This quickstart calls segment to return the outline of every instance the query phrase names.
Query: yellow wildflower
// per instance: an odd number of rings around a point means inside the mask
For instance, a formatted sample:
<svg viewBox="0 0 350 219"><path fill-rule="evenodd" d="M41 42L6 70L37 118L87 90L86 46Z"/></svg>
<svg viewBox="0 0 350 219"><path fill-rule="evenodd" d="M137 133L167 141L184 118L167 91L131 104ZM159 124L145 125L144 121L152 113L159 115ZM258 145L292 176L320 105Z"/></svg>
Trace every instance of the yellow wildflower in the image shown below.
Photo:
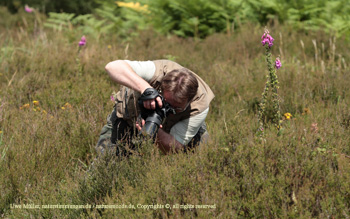
<svg viewBox="0 0 350 219"><path fill-rule="evenodd" d="M34 106L38 106L39 105L39 101L34 100L33 103Z"/></svg>
<svg viewBox="0 0 350 219"><path fill-rule="evenodd" d="M136 3L132 2L126 3L127 2L116 1L116 4L120 7L124 7L132 9L137 11L144 12L148 12L148 5L145 5L141 6L139 2L134 2Z"/></svg>
<svg viewBox="0 0 350 219"><path fill-rule="evenodd" d="M26 109L30 108L30 104L28 103L26 104L25 104L19 108L21 109L19 110Z"/></svg>
<svg viewBox="0 0 350 219"><path fill-rule="evenodd" d="M302 115L310 114L311 112L309 108L304 108Z"/></svg>
<svg viewBox="0 0 350 219"><path fill-rule="evenodd" d="M0 131L0 134L2 134L2 131Z"/></svg>
<svg viewBox="0 0 350 219"><path fill-rule="evenodd" d="M65 103L64 107L70 109L72 108L71 103L70 105L67 101L67 103Z"/></svg>
<svg viewBox="0 0 350 219"><path fill-rule="evenodd" d="M64 105L64 106L61 107L62 110L71 109L72 108L71 103L70 105L67 101Z"/></svg>
<svg viewBox="0 0 350 219"><path fill-rule="evenodd" d="M108 45L108 49L111 49L113 47L110 45Z"/></svg>
<svg viewBox="0 0 350 219"><path fill-rule="evenodd" d="M37 112L38 111L41 111L41 108L40 107L36 107Z"/></svg>
<svg viewBox="0 0 350 219"><path fill-rule="evenodd" d="M44 114L47 114L47 111L46 110L42 110L43 115Z"/></svg>
<svg viewBox="0 0 350 219"><path fill-rule="evenodd" d="M292 116L291 113L285 113L284 116L286 119L286 120L290 120Z"/></svg>

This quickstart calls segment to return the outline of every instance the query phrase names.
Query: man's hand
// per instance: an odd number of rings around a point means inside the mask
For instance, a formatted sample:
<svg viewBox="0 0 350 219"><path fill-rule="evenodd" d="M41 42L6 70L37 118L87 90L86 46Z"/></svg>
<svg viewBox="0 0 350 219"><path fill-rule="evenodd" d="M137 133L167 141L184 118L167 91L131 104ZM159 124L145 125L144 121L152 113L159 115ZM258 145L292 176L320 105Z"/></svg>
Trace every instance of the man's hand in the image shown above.
<svg viewBox="0 0 350 219"><path fill-rule="evenodd" d="M160 97L159 96L154 99L152 100L147 100L143 101L143 105L146 109L150 109L155 110L156 108L156 100L158 105L161 109L162 107L162 101Z"/></svg>
<svg viewBox="0 0 350 219"><path fill-rule="evenodd" d="M145 120L143 119L141 119L141 124L139 124L138 120L136 123L136 127L138 131L142 131L141 130L145 123ZM161 129L163 127L161 124L159 128Z"/></svg>
<svg viewBox="0 0 350 219"><path fill-rule="evenodd" d="M183 149L184 145L183 145L177 141L174 137L162 130L163 126L161 124L158 130L156 143L159 149L165 154L167 154L173 151L176 152L182 149ZM145 120L142 119L141 121L137 121L136 123L136 127L138 131L142 131L141 130L145 123Z"/></svg>
<svg viewBox="0 0 350 219"><path fill-rule="evenodd" d="M142 131L141 130L145 123L145 120L143 119L141 119L141 124L139 124L139 121L136 121L136 127L138 131Z"/></svg>

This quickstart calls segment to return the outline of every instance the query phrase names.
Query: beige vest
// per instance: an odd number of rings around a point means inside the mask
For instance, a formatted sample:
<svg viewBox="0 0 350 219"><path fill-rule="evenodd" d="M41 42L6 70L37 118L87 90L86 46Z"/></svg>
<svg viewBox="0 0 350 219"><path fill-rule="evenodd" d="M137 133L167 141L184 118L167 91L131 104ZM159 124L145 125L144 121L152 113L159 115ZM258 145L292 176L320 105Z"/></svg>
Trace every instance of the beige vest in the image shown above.
<svg viewBox="0 0 350 219"><path fill-rule="evenodd" d="M167 117L163 123L163 129L169 133L172 126L178 122L185 119L198 114L202 112L209 107L210 102L214 98L214 94L208 85L196 74L191 71L197 79L199 85L197 93L191 102L188 108L183 112L175 114L171 114ZM132 126L135 124L137 117L139 113L139 108L137 102L138 98L140 97L140 93L132 90L126 87L122 86L119 92L115 95L116 105L116 109L117 117L122 118L127 121L130 126ZM149 82L151 86L160 91L160 87L163 76L169 72L175 69L180 69L184 67L172 61L166 60L157 60L154 61L156 69L155 74Z"/></svg>

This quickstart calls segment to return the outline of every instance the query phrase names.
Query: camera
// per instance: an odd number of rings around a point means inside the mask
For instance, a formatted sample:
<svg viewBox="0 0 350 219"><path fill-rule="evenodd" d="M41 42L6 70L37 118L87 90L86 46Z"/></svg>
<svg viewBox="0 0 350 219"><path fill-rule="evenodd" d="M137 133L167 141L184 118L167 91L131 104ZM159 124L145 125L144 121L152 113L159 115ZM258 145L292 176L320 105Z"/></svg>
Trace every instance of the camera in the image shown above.
<svg viewBox="0 0 350 219"><path fill-rule="evenodd" d="M141 114L141 118L145 120L145 123L141 130L139 134L146 136L150 136L150 137L154 138L158 130L164 119L165 118L170 114L176 114L174 109L172 108L170 104L165 101L163 97L159 94L157 90L153 88L147 88L142 94L138 100L138 104L140 108ZM156 100L156 107L154 110L150 109L146 109L143 105L143 102L147 100L151 100L157 98L155 97L160 97L162 101L162 107L159 107L159 106Z"/></svg>

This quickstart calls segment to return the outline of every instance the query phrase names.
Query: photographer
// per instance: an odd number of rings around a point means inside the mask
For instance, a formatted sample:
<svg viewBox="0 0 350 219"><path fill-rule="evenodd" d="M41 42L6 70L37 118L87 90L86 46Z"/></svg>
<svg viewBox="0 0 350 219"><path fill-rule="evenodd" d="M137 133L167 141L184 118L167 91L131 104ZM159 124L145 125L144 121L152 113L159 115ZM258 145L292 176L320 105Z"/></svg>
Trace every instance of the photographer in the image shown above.
<svg viewBox="0 0 350 219"><path fill-rule="evenodd" d="M105 68L112 80L121 85L121 89L114 97L116 104L114 109L107 119L107 123L102 129L99 140L97 144L97 150L101 152L113 147L117 147L117 154L126 154L125 150L120 149L121 145L126 146L132 149L132 137L142 130L145 123L144 119L140 120L140 107L149 111L153 111L157 109L164 109L166 103L174 112L164 116L165 118L157 131L155 141L157 145L164 153L168 153L172 151L187 150L192 148L208 138L205 125L205 119L209 110L209 104L214 97L213 93L209 87L198 75L176 63L168 60L144 61L139 61L117 60L107 64Z"/></svg>

